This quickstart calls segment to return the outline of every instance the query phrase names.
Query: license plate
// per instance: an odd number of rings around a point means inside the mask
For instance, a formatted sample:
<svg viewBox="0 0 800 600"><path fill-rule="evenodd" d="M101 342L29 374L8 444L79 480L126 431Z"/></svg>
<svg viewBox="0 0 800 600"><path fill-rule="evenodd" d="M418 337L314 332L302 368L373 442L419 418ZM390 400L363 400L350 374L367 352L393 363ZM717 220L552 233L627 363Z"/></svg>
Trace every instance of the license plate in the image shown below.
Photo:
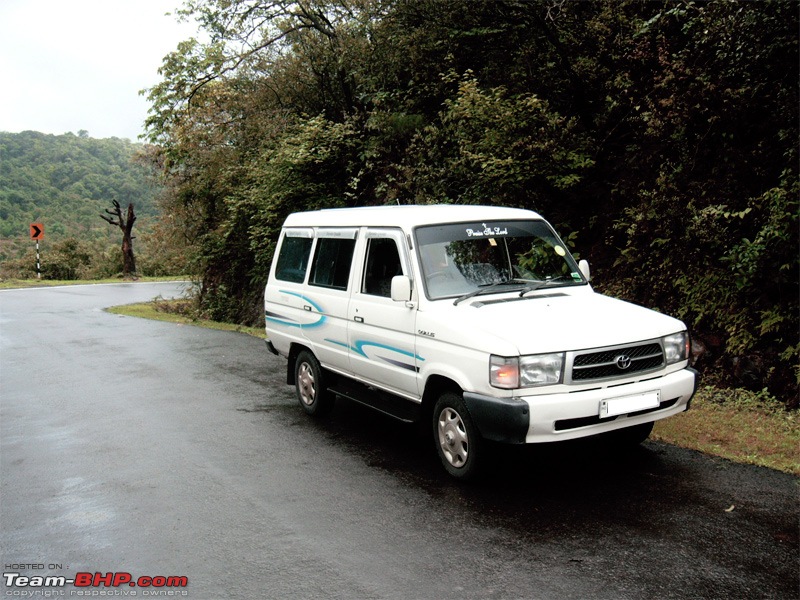
<svg viewBox="0 0 800 600"><path fill-rule="evenodd" d="M658 407L660 403L660 391L653 391L640 394L604 400L600 402L599 416L602 418L621 415L639 411Z"/></svg>

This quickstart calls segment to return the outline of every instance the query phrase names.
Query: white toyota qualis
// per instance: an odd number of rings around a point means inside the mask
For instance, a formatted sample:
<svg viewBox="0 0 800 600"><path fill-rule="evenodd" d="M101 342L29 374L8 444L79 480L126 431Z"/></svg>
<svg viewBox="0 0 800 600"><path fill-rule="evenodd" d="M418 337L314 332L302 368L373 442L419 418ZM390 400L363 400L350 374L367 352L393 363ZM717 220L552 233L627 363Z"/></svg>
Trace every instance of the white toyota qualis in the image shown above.
<svg viewBox="0 0 800 600"><path fill-rule="evenodd" d="M476 475L484 458L484 440L516 444L559 441L610 432L619 441L637 444L649 437L654 421L685 411L696 388L697 374L688 364L690 341L685 325L677 319L592 291L588 262L577 263L552 227L537 213L519 209L484 206L426 205L335 209L291 214L284 223L264 294L268 349L288 359L287 382L295 385L300 405L311 415L327 414L337 396L347 397L405 421L429 423L442 464L451 475L465 480Z"/></svg>

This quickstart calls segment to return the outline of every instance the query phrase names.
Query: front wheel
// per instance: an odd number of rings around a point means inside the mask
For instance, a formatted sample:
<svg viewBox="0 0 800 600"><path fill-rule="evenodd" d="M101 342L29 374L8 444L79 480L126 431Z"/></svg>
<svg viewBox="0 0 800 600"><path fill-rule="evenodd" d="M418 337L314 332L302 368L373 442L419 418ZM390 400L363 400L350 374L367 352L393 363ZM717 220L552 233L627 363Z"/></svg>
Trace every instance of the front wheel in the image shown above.
<svg viewBox="0 0 800 600"><path fill-rule="evenodd" d="M297 396L301 406L307 414L318 417L327 415L333 407L333 398L330 392L326 389L322 369L318 361L312 353L304 350L298 354L295 364L295 381Z"/></svg>
<svg viewBox="0 0 800 600"><path fill-rule="evenodd" d="M433 414L433 433L438 453L444 467L450 475L462 480L472 479L477 475L479 463L482 453L482 441L460 394L445 391L435 404Z"/></svg>

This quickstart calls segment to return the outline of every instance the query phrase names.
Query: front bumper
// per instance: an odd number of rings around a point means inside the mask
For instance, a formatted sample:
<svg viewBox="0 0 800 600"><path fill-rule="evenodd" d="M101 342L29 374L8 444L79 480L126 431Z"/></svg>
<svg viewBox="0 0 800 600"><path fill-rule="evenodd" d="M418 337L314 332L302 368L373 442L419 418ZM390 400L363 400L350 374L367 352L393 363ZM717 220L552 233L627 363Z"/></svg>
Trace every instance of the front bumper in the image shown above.
<svg viewBox="0 0 800 600"><path fill-rule="evenodd" d="M484 438L505 443L534 443L549 442L580 438L639 424L654 421L685 411L696 389L698 378L698 373L689 367L667 375L627 384L569 393L548 394L501 399L470 393L464 393L464 401L478 429ZM604 401L650 393L658 390L660 405L646 410L604 418L600 418L600 405Z"/></svg>

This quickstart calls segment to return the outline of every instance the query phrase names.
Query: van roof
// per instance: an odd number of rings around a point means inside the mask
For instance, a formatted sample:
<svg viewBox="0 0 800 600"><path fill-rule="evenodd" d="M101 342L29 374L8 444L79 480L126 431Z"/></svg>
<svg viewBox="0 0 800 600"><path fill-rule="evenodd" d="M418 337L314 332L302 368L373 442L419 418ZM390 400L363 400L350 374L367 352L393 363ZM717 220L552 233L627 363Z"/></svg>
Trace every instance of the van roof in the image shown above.
<svg viewBox="0 0 800 600"><path fill-rule="evenodd" d="M392 205L368 207L324 209L323 210L293 213L287 217L283 227L330 227L389 226L400 227L408 230L415 226L454 222L478 222L490 220L543 219L537 212L516 208L493 206L439 204L435 205Z"/></svg>

